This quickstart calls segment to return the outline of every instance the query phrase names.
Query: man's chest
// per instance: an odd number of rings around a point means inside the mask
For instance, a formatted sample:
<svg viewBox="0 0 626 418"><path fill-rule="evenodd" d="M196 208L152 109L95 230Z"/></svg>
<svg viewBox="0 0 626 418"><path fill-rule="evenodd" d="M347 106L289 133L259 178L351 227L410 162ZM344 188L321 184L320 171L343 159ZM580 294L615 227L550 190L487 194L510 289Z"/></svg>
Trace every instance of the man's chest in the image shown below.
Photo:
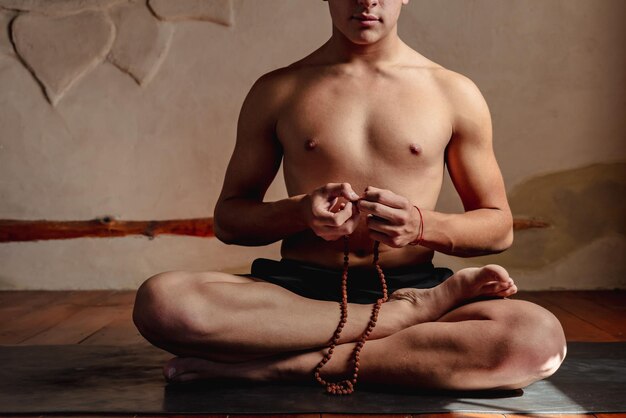
<svg viewBox="0 0 626 418"><path fill-rule="evenodd" d="M348 163L352 160L375 160L381 163L416 165L432 159L440 160L451 134L449 112L445 102L435 89L424 86L413 86L400 80L374 83L360 83L356 80L351 79L306 85L291 97L279 116L275 131L283 147L286 162L291 158L300 161L305 157L307 161L329 164L338 163Z"/></svg>

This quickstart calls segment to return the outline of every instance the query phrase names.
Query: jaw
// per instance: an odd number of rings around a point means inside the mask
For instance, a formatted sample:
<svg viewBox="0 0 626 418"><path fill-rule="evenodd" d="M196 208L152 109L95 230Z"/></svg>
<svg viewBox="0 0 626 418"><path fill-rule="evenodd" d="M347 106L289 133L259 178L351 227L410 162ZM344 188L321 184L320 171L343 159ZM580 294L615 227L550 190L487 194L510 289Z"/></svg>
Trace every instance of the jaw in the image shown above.
<svg viewBox="0 0 626 418"><path fill-rule="evenodd" d="M333 26L333 38L335 38L349 50L352 52L369 52L369 50L374 51L380 48L384 50L384 45L392 44L399 39L396 32L392 29L387 31L387 28L355 30L351 28L338 28L337 26Z"/></svg>

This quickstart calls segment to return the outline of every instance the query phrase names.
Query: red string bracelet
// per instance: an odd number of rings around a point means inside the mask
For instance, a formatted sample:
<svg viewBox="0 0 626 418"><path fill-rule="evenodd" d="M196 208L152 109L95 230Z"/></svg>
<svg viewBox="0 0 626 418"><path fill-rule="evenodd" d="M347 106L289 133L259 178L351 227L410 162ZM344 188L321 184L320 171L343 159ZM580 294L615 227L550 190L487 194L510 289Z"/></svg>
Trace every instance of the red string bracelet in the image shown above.
<svg viewBox="0 0 626 418"><path fill-rule="evenodd" d="M416 245L420 245L421 243L423 238L424 228L423 216L421 211L418 206L414 205L413 205L417 210L420 216L420 222L418 235L417 239L409 243L409 245L415 246Z"/></svg>

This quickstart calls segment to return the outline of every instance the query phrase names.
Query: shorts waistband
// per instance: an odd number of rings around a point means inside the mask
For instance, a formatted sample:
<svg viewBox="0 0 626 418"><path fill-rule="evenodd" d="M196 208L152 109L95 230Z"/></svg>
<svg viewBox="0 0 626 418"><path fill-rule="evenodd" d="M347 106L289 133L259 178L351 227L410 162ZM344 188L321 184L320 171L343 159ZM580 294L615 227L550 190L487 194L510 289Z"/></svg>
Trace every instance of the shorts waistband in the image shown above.
<svg viewBox="0 0 626 418"><path fill-rule="evenodd" d="M383 267L383 272L387 275L399 276L409 274L432 272L435 268L432 262L428 262L424 263L416 264L406 266L387 268ZM329 273L341 274L343 272L343 268L336 269L311 263L301 261L287 258L282 258L279 262L286 266L301 268L312 269ZM349 266L349 271L360 272L376 271L373 264L370 266Z"/></svg>

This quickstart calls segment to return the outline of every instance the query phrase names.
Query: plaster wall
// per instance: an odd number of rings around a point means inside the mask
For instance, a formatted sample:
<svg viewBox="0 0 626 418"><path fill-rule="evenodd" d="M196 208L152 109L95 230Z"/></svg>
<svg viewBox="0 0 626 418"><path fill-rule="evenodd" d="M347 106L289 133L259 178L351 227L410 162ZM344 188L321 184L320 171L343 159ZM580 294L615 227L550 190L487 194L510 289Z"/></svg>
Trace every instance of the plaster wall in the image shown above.
<svg viewBox="0 0 626 418"><path fill-rule="evenodd" d="M331 29L326 2L306 0L241 0L179 1L176 9L161 1L65 0L56 2L0 0L0 219L84 220L107 215L122 220L153 220L212 216L234 142L237 116L244 96L259 75L303 57L327 40ZM407 43L432 60L472 78L482 90L492 112L496 153L503 173L515 215L550 218L551 229L520 231L511 252L483 259L457 259L437 254L436 263L457 267L496 261L508 266L521 289L626 287L624 220L615 214L624 213L624 162L626 158L626 68L624 16L626 5L622 0L559 0L502 2L498 0L414 0L403 10L399 33ZM180 269L244 272L255 257L279 258L278 244L262 247L234 247L212 239L165 236L152 240L142 237L84 239L0 244L0 289L68 289L135 288L149 276L162 271ZM452 213L462 209L449 180L444 186L438 209ZM265 195L268 201L286 196L280 174ZM529 256L537 242L550 247L549 257ZM584 222L583 213L603 228L573 228L576 222ZM536 205L524 205L536 190L542 197ZM573 239L570 230L581 232L586 239ZM559 217L559 203L570 207ZM569 190L568 199L553 200Z"/></svg>

